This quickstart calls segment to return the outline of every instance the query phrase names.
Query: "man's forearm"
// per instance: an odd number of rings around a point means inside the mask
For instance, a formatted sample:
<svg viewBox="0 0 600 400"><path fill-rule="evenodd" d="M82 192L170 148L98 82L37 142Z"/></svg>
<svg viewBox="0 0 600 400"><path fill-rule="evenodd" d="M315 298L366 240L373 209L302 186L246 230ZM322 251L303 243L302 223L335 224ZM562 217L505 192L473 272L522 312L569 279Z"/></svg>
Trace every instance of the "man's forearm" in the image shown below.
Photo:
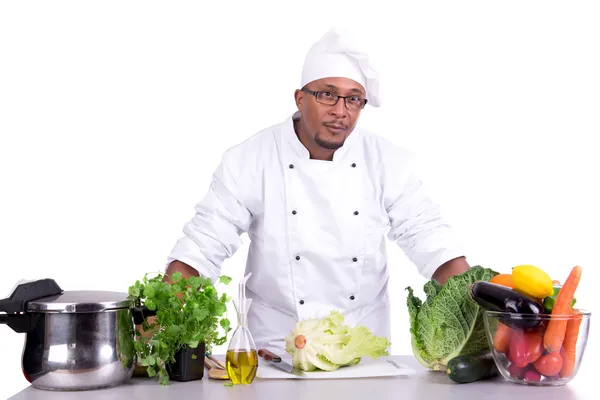
<svg viewBox="0 0 600 400"><path fill-rule="evenodd" d="M163 281L170 283L172 283L171 278L172 274L176 272L180 272L185 279L189 279L192 276L199 276L198 271L189 265L177 260L171 262L167 268Z"/></svg>
<svg viewBox="0 0 600 400"><path fill-rule="evenodd" d="M443 285L450 277L456 275L461 274L467 271L470 267L465 257L458 257L447 262L441 265L435 272L432 278L438 282Z"/></svg>

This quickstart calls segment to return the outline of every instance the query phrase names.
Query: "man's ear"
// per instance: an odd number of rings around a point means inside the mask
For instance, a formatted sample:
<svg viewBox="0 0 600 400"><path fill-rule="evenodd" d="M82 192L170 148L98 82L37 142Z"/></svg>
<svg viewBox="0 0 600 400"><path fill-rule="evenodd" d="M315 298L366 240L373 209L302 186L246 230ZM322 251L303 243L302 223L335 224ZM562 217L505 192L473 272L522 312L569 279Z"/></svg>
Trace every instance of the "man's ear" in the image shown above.
<svg viewBox="0 0 600 400"><path fill-rule="evenodd" d="M305 93L301 90L297 89L294 94L295 100L296 105L299 111L302 111L303 105L304 95Z"/></svg>

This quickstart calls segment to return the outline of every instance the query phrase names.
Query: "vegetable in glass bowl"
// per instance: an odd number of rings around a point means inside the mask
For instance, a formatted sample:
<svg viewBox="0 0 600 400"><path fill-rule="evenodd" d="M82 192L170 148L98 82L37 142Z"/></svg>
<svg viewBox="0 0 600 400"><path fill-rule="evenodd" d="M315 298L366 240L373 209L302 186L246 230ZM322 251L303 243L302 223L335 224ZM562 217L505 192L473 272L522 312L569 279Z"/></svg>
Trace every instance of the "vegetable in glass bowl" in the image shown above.
<svg viewBox="0 0 600 400"><path fill-rule="evenodd" d="M490 344L493 358L502 376L510 382L528 385L541 386L556 386L566 384L576 376L585 351L589 330L590 312L583 310L574 310L569 314L540 314L536 315L485 310L484 316L487 338ZM566 329L557 351L549 351L546 347L555 345L559 341L558 337L552 330L555 323L565 324ZM526 329L521 329L508 326L506 322L520 322L534 319L540 322L538 328Z"/></svg>
<svg viewBox="0 0 600 400"><path fill-rule="evenodd" d="M470 295L484 310L484 319L486 335L496 364L502 376L510 382L538 386L556 386L566 384L576 376L586 347L589 330L590 311L573 308L574 295L580 281L582 270L580 266L575 266L557 293L547 291L548 296L554 296L552 309L544 308L545 299L533 298L512 288L487 282L477 282L470 287Z"/></svg>

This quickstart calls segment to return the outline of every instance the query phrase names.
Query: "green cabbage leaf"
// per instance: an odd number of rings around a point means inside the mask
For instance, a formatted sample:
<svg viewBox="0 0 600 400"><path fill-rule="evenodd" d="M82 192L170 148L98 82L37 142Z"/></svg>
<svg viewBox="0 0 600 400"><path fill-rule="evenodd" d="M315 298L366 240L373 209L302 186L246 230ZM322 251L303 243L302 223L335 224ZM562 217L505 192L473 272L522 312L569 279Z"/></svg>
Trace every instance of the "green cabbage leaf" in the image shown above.
<svg viewBox="0 0 600 400"><path fill-rule="evenodd" d="M450 277L443 286L433 279L429 281L423 286L426 297L424 302L414 295L413 289L409 286L408 291L407 303L410 320L411 346L415 357L425 368L437 371L445 371L447 362L459 355L475 353L482 350L489 349L483 318L483 313L480 307L470 296L468 292L469 285L479 280L488 281L499 273L490 269L479 266L474 266L464 273Z"/></svg>

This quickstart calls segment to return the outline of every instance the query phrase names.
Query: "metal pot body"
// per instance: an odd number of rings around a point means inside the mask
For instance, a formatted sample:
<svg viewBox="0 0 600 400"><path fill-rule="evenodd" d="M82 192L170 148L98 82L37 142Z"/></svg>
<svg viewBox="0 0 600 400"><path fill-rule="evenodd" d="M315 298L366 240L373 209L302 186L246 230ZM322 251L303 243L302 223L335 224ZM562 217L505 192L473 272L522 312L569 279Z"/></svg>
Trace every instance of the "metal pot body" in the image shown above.
<svg viewBox="0 0 600 400"><path fill-rule="evenodd" d="M46 312L32 313L33 329L26 334L22 360L22 369L27 380L35 387L46 390L88 390L116 386L131 378L135 367L135 358L134 341L135 335L132 311L130 308L117 309L89 312L65 313Z"/></svg>

